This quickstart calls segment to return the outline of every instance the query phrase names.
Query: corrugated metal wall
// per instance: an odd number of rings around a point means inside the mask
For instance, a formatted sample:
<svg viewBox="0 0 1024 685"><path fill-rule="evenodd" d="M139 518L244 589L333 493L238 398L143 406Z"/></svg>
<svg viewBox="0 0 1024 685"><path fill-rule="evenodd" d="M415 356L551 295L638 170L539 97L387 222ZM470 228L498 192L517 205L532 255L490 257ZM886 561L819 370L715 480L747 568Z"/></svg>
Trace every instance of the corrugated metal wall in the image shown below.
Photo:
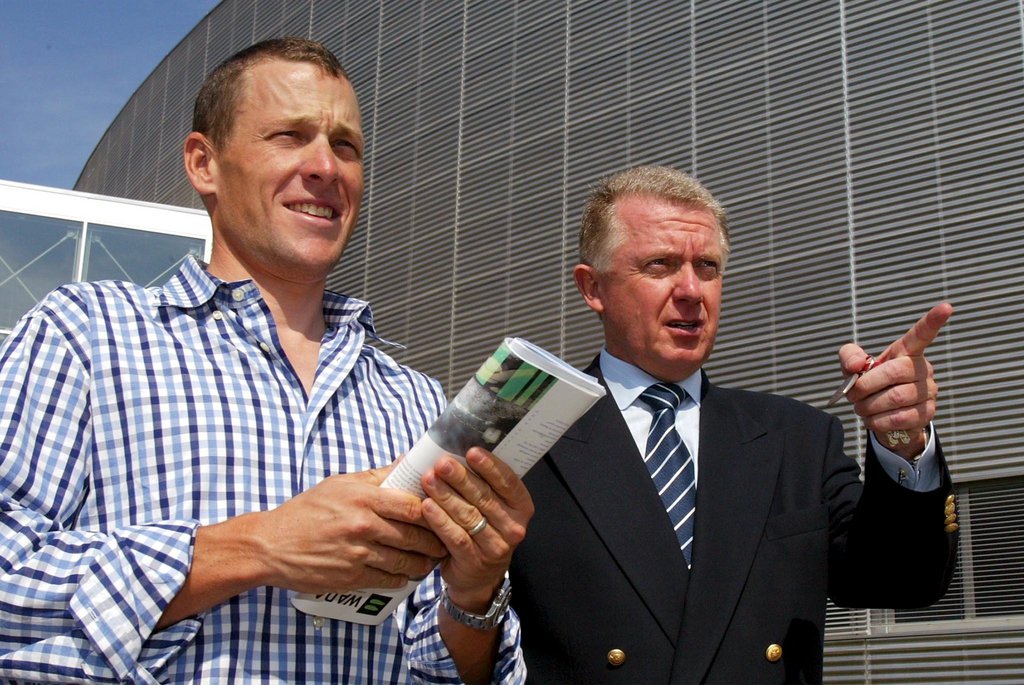
<svg viewBox="0 0 1024 685"><path fill-rule="evenodd" d="M366 174L369 187L359 229L331 286L372 301L383 335L408 344L403 360L438 377L453 394L504 334L523 335L580 365L590 360L600 343L596 319L580 302L571 281L579 207L588 185L599 175L636 163L666 163L696 172L730 209L734 235L719 342L709 371L716 382L790 395L820 407L837 379L835 349L851 338L878 352L932 304L949 298L958 312L929 353L943 390L938 425L964 500L990 498L976 521L962 511L964 555L952 596L929 614L899 618L888 612L830 610L827 673L852 680L983 681L1020 681L1024 666L999 661L1024 639L1024 525L1024 470L1016 395L1024 367L1019 329L1024 315L1024 280L1014 263L1024 252L1024 191L1018 177L1024 158L1024 7L1020 0L874 1L870 0L595 2L417 2L224 0L159 66L114 122L85 169L76 189L199 207L180 170L180 141L188 129L191 100L203 73L234 50L267 36L294 34L322 39L335 49L356 82L369 141ZM994 637L991 614L972 613L977 595L987 593L1003 603ZM850 410L840 409L852 451L860 451L864 439ZM972 529L996 533L997 544L979 542ZM937 654L945 667L932 672L927 659Z"/></svg>

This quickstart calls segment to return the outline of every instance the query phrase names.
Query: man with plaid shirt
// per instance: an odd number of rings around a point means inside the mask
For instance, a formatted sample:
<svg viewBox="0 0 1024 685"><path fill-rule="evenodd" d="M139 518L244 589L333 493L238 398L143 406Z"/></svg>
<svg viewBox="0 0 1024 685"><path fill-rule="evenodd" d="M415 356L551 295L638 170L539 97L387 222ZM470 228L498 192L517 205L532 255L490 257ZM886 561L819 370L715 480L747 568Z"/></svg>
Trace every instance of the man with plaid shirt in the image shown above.
<svg viewBox="0 0 1024 685"><path fill-rule="evenodd" d="M276 38L229 57L203 84L184 149L185 170L211 215L214 245L208 266L189 258L165 286L149 289L123 282L78 283L59 288L27 314L0 349L0 680L8 682L392 682L521 681L525 676L515 615L503 612L485 626L465 620L508 595L504 572L534 510L522 482L485 450L469 452L471 471L447 457L422 479L427 500L379 486L395 457L408 449L444 407L438 383L401 365L365 341L378 338L367 303L325 291L326 279L352 234L363 190L363 140L356 96L336 57L317 42ZM291 593L400 586L428 574L416 593L382 626L363 626L309 616L290 607Z"/></svg>

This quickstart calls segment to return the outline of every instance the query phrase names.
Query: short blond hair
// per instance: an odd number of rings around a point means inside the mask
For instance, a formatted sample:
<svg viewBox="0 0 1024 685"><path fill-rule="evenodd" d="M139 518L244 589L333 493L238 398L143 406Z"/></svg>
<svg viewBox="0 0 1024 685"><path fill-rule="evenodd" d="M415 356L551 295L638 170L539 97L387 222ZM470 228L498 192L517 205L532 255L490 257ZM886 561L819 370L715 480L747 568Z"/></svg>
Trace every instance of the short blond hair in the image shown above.
<svg viewBox="0 0 1024 685"><path fill-rule="evenodd" d="M629 196L651 196L670 202L705 210L713 215L718 225L724 266L731 248L726 211L706 187L691 175L670 167L656 166L637 166L601 178L592 188L583 209L579 237L579 260L603 272L607 268L613 251L623 239L616 220L615 204L618 199Z"/></svg>

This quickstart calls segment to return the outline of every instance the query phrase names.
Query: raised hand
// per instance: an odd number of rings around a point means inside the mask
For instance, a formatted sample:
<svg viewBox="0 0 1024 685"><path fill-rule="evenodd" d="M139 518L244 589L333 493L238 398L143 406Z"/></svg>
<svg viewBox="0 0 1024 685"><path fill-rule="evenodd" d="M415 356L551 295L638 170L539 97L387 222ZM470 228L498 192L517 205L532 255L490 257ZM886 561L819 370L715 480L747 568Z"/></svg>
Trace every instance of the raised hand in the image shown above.
<svg viewBox="0 0 1024 685"><path fill-rule="evenodd" d="M869 430L873 431L879 442L909 460L921 453L927 441L926 427L935 415L938 386L934 378L933 367L923 354L953 313L950 303L940 303L924 315L902 336L887 347L865 372L870 356L856 344L848 343L839 350L840 362L845 374L861 374L846 395Z"/></svg>

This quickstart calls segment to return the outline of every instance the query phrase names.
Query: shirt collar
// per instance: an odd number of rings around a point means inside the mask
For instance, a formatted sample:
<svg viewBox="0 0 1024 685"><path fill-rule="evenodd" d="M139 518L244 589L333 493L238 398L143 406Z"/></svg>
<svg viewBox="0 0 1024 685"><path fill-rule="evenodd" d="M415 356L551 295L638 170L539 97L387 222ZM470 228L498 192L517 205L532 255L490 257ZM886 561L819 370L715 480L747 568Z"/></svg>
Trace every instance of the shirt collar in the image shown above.
<svg viewBox="0 0 1024 685"><path fill-rule="evenodd" d="M225 282L208 272L204 263L190 254L182 263L178 271L155 293L158 306L176 307L184 309L196 309L204 306L214 299L222 300L228 307L241 306L253 297L259 297L259 290L251 280ZM404 349L404 345L380 337L375 328L369 302L330 291L325 291L323 303L324 319L329 329L338 329L355 321L364 328L368 336L385 344Z"/></svg>
<svg viewBox="0 0 1024 685"><path fill-rule="evenodd" d="M599 362L602 374L609 390L620 411L634 404L645 389L659 380L637 367L613 356L606 349L602 349ZM683 389L691 400L699 407L702 376L699 369L688 377L673 384Z"/></svg>
<svg viewBox="0 0 1024 685"><path fill-rule="evenodd" d="M182 263L177 272L160 288L156 290L157 305L191 309L200 307L210 301L213 297L220 281L209 275L205 269L205 265L193 255L189 255Z"/></svg>
<svg viewBox="0 0 1024 685"><path fill-rule="evenodd" d="M368 336L382 343L402 350L406 349L406 345L380 337L376 330L373 319L373 314L368 302L363 300L331 291L325 291L323 304L325 321L329 328L338 328L349 323L354 319L364 328Z"/></svg>

